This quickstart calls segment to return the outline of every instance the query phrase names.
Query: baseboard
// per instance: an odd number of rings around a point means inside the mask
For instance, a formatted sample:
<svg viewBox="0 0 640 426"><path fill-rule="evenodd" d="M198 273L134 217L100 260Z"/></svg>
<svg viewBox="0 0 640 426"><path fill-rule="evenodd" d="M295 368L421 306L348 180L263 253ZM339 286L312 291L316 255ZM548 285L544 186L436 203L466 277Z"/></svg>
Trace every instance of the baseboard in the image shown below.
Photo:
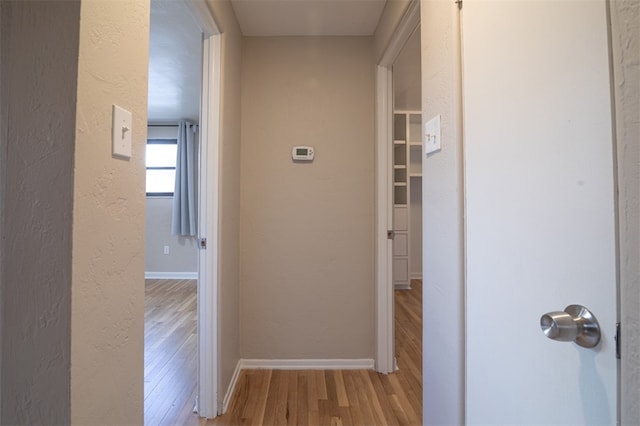
<svg viewBox="0 0 640 426"><path fill-rule="evenodd" d="M422 280L423 278L423 274L421 273L411 273L410 275L410 279L418 279Z"/></svg>
<svg viewBox="0 0 640 426"><path fill-rule="evenodd" d="M411 290L411 288L410 284L394 284L394 289L397 290Z"/></svg>
<svg viewBox="0 0 640 426"><path fill-rule="evenodd" d="M145 272L145 279L198 279L198 272Z"/></svg>
<svg viewBox="0 0 640 426"><path fill-rule="evenodd" d="M263 369L286 370L333 370L356 369L365 369L369 370L374 368L374 359L267 359L240 359L241 369Z"/></svg>
<svg viewBox="0 0 640 426"><path fill-rule="evenodd" d="M222 414L226 413L229 405L231 402L235 389L237 383L242 369L242 360L239 360L236 365L234 372L228 387L223 401L221 413Z"/></svg>
<svg viewBox="0 0 640 426"><path fill-rule="evenodd" d="M273 359L269 360L259 359L240 359L237 364L223 400L220 416L226 413L232 400L240 375L241 371L247 369L298 370L358 370L363 369L370 370L374 369L374 359Z"/></svg>

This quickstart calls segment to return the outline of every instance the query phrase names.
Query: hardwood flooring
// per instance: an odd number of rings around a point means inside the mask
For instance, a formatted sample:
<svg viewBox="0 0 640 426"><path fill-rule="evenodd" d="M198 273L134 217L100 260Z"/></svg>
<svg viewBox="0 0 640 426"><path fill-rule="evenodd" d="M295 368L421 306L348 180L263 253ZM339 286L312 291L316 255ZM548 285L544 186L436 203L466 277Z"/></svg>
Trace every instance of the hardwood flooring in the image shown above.
<svg viewBox="0 0 640 426"><path fill-rule="evenodd" d="M399 370L392 374L384 375L368 370L244 370L239 379L231 405L225 415L207 421L205 425L368 425L420 425L422 421L422 363L421 359L422 345L422 282L414 279L411 290L396 290L395 295L395 332L396 352Z"/></svg>
<svg viewBox="0 0 640 426"><path fill-rule="evenodd" d="M198 425L202 426L271 425L418 425L422 423L422 284L420 280L412 280L412 290L395 290L395 344L399 370L392 374L384 375L368 370L244 370L241 374L228 413L212 420L199 419L192 411L196 392L197 370L196 335L196 282L191 280L147 280L145 304L145 425Z"/></svg>
<svg viewBox="0 0 640 426"><path fill-rule="evenodd" d="M145 280L145 334L144 397L144 423L148 426L198 425L198 418L192 413L197 391L197 339L196 296L197 280Z"/></svg>

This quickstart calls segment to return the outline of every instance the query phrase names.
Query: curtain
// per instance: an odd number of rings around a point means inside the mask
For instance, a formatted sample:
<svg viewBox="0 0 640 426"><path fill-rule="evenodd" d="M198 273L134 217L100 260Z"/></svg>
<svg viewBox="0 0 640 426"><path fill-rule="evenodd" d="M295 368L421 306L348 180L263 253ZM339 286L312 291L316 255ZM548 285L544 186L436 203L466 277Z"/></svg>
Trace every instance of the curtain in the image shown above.
<svg viewBox="0 0 640 426"><path fill-rule="evenodd" d="M184 120L180 120L178 128L176 172L173 202L172 227L172 234L184 236L196 236L196 214L197 202L196 198L197 160L197 145L195 132L196 128L194 125Z"/></svg>

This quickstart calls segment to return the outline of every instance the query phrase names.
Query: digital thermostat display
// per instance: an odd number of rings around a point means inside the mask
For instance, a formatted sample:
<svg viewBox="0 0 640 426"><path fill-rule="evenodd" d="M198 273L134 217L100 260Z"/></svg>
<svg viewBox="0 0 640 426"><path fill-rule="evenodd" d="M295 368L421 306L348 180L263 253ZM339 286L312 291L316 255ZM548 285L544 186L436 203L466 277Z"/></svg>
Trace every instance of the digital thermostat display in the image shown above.
<svg viewBox="0 0 640 426"><path fill-rule="evenodd" d="M292 148L292 157L294 161L312 161L314 157L314 151L313 147L305 146L297 146Z"/></svg>

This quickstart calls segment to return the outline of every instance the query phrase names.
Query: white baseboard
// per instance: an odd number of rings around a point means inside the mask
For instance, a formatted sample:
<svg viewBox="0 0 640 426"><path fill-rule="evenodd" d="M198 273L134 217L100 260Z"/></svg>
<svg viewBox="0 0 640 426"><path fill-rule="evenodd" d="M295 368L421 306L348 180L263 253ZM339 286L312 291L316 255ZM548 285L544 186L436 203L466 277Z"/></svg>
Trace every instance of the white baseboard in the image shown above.
<svg viewBox="0 0 640 426"><path fill-rule="evenodd" d="M221 414L225 414L232 399L235 389L237 383L242 369L242 360L239 360L237 364L230 382L223 400L222 411L221 409Z"/></svg>
<svg viewBox="0 0 640 426"><path fill-rule="evenodd" d="M286 370L332 370L355 369L374 369L374 359L267 359L240 359L241 369L263 369Z"/></svg>
<svg viewBox="0 0 640 426"><path fill-rule="evenodd" d="M422 280L423 278L423 274L421 273L411 273L410 275L410 279L418 279Z"/></svg>
<svg viewBox="0 0 640 426"><path fill-rule="evenodd" d="M374 369L374 359L272 359L268 360L262 359L240 359L237 364L223 400L220 414L226 413L232 400L241 371L247 369L298 370L328 370L363 369L370 370Z"/></svg>
<svg viewBox="0 0 640 426"><path fill-rule="evenodd" d="M150 272L146 271L145 274L145 279L198 279L198 272Z"/></svg>
<svg viewBox="0 0 640 426"><path fill-rule="evenodd" d="M411 290L411 288L410 284L394 284L394 289L397 290Z"/></svg>

